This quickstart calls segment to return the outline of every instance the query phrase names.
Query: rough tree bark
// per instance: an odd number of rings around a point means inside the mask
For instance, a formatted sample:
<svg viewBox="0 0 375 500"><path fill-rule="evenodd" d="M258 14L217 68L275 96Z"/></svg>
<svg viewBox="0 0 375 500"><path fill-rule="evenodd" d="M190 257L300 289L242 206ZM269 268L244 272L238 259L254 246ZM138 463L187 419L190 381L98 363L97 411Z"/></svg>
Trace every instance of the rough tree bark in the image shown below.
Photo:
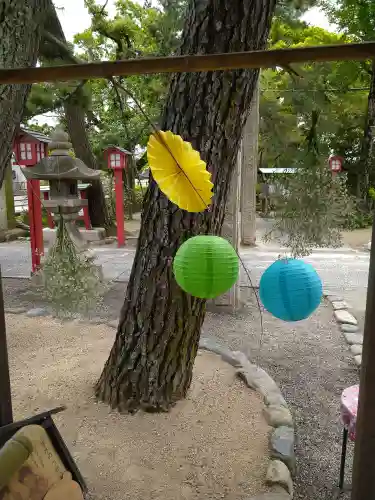
<svg viewBox="0 0 375 500"><path fill-rule="evenodd" d="M222 225L228 190L235 164L242 131L258 76L258 71L241 70L233 72L217 72L174 75L172 80L160 128L180 134L200 152L213 173L215 197L211 210L199 215L182 211L168 201L152 180L145 197L138 246L120 318L116 339L96 388L97 397L121 411L163 411L185 396L190 385L205 309L205 301L186 295L178 286L173 278L172 261L177 249L186 238L199 233L219 233ZM276 0L191 0L182 37L181 54L199 54L264 49Z"/></svg>
<svg viewBox="0 0 375 500"><path fill-rule="evenodd" d="M32 67L36 65L41 33L41 28L46 7L46 0L0 0L0 69L7 69L21 67ZM21 121L26 102L31 86L27 85L0 85L0 189L3 183L5 172L11 159L13 143L17 128Z"/></svg>
<svg viewBox="0 0 375 500"><path fill-rule="evenodd" d="M89 141L85 123L85 119L86 113L79 100L81 88L77 92L73 93L72 97L66 101L64 107L68 128L68 132L70 137L76 154L89 168L98 169L97 161L92 149ZM40 54L45 60L54 61L59 60L69 63L76 63L78 62L67 42L60 22L57 16L55 8L49 0L48 21L46 24L48 31L44 31L42 43L40 47ZM93 181L88 190L88 199L90 219L93 226L109 228L112 223L109 216L105 201L103 187L101 181Z"/></svg>

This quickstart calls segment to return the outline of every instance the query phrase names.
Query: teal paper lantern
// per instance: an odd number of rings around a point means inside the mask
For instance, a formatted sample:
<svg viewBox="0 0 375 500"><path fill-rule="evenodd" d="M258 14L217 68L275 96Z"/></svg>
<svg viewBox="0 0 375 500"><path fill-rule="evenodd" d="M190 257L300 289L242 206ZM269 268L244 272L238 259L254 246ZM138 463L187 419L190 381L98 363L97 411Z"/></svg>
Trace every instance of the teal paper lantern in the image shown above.
<svg viewBox="0 0 375 500"><path fill-rule="evenodd" d="M210 299L218 296L224 293L231 288L238 279L239 269L239 259L234 249L226 239L217 236L205 235L200 235L189 239L181 245L176 254L173 265L174 272L176 281L183 290L193 296L200 298Z"/></svg>
<svg viewBox="0 0 375 500"><path fill-rule="evenodd" d="M301 260L295 259L282 259L275 262L265 270L261 277L259 290L260 298L266 310L279 319L290 322L303 320L310 316L320 304L323 292L321 280L314 268L309 264Z"/></svg>

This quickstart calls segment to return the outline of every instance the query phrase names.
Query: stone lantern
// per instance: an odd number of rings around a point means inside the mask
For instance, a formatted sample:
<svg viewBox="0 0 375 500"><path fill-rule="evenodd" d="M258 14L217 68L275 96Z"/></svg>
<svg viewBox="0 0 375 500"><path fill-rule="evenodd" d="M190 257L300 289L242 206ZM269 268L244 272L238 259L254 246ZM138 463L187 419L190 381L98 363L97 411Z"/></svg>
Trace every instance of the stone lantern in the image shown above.
<svg viewBox="0 0 375 500"><path fill-rule="evenodd" d="M69 136L62 130L56 129L51 136L52 141L48 144L49 156L41 159L35 166L22 169L23 173L28 180L48 180L50 185L50 199L44 201L44 206L52 211L57 219L61 215L65 223L68 232L77 249L82 251L86 249L86 243L81 234L75 222L82 207L87 205L87 199L79 199L78 188L78 181L89 183L100 178L100 172L89 168L79 158L73 158L70 153L72 145L69 141Z"/></svg>

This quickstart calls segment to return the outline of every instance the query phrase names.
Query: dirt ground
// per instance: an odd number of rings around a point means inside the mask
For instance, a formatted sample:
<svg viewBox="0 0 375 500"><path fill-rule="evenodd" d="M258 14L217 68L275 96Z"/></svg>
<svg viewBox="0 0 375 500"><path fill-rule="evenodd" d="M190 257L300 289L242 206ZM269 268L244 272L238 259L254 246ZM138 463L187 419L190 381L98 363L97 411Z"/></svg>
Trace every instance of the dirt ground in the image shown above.
<svg viewBox="0 0 375 500"><path fill-rule="evenodd" d="M22 315L7 315L7 331L15 417L20 418L63 404L69 408L55 419L90 488L90 498L97 500L123 500L128 497L134 500L191 500L214 499L241 500L265 490L264 482L268 460L268 438L270 429L263 417L263 403L258 394L249 390L235 376L235 370L215 355L201 352L197 358L192 386L187 399L179 403L170 413L125 415L110 411L106 405L94 401L93 386L99 375L114 339L114 330L102 325L86 325L76 322L63 323L50 318L29 318Z"/></svg>
<svg viewBox="0 0 375 500"><path fill-rule="evenodd" d="M371 227L363 229L358 229L351 231L344 231L342 234L343 243L353 248L360 249L364 246L368 244L371 239L371 235L372 229Z"/></svg>
<svg viewBox="0 0 375 500"><path fill-rule="evenodd" d="M332 500L333 486L337 484L340 462L342 429L339 418L340 394L344 388L359 382L359 373L348 347L333 318L332 308L324 302L308 320L290 324L280 321L265 312L263 316L264 334L261 333L259 312L252 291L246 289L247 307L238 315L207 314L203 327L202 336L212 338L216 342L233 350L241 350L255 362L267 370L279 385L293 413L296 425L296 445L297 467L294 499L299 500ZM43 305L31 291L26 280L3 279L4 295L6 307L35 307ZM126 284L117 282L105 297L104 306L94 312L96 316L117 320L123 302ZM352 466L352 454L353 448L352 443L348 446L347 480L350 481ZM349 500L349 496L345 494L341 500Z"/></svg>

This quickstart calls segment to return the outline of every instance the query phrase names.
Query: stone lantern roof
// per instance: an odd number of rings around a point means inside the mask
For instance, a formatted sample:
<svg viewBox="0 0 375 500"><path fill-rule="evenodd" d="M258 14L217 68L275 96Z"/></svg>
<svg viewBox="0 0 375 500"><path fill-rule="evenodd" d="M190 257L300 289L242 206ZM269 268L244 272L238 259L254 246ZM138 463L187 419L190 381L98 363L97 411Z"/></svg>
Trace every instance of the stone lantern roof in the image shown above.
<svg viewBox="0 0 375 500"><path fill-rule="evenodd" d="M34 166L30 167L22 168L23 173L27 179L44 180L79 180L89 182L100 178L100 171L91 169L86 166L84 162L77 158L73 158L69 152L73 145L70 143L68 134L61 130L56 129L51 136L52 141L47 145L50 152L50 156L44 158Z"/></svg>

